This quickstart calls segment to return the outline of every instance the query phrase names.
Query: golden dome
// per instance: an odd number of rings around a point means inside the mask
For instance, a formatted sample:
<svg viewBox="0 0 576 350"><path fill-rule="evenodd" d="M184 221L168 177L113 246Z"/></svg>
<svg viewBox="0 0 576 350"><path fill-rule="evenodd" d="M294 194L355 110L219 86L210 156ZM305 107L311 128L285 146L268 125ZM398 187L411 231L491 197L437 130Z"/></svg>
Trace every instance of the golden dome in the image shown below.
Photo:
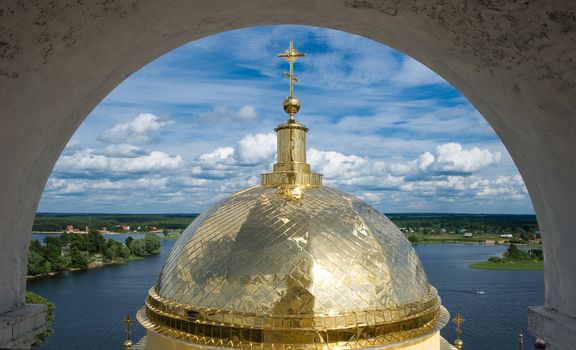
<svg viewBox="0 0 576 350"><path fill-rule="evenodd" d="M257 186L231 196L199 216L183 233L166 262L156 286L150 290L143 322L157 331L180 335L194 342L235 347L249 343L268 345L291 344L296 347L314 347L315 343L345 343L352 348L391 343L424 335L438 330L441 305L435 289L429 285L420 261L410 243L391 221L372 207L351 195L329 188L309 189L300 201L287 200L276 189Z"/></svg>
<svg viewBox="0 0 576 350"><path fill-rule="evenodd" d="M429 284L422 266L411 244L388 218L358 198L332 188L322 187L322 176L312 172L306 161L306 127L294 119L294 112L289 110L289 120L276 128L278 155L272 173L262 174L262 185L249 188L221 201L198 217L182 234L169 255L156 285L150 289L146 304L137 314L138 319L149 331L190 344L240 348L293 349L313 349L320 345L330 348L348 349L387 345L427 338L437 334L448 318L435 289ZM291 45L286 57L300 57ZM294 80L291 66L290 83Z"/></svg>

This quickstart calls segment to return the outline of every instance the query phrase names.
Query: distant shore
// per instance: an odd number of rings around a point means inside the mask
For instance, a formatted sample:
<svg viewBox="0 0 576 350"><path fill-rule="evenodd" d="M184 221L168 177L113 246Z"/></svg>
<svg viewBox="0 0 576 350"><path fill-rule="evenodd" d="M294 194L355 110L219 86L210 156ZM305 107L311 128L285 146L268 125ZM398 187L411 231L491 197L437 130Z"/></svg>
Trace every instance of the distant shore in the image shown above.
<svg viewBox="0 0 576 350"><path fill-rule="evenodd" d="M41 274L31 275L27 275L27 280L29 280L43 277L54 276L60 274L64 272L72 272L77 271L88 270L105 266L110 265L116 265L123 264L128 262L142 259L146 257L158 254L160 250L158 250L150 254L143 256L131 256L128 258L120 260L115 260L108 262L95 262L90 264L86 267L78 268L71 268L56 272L50 272Z"/></svg>
<svg viewBox="0 0 576 350"><path fill-rule="evenodd" d="M478 262L470 264L469 267L473 269L494 270L522 271L527 271L544 270L544 263L543 259L538 261L528 261L506 262L496 263L488 261L482 262Z"/></svg>
<svg viewBox="0 0 576 350"><path fill-rule="evenodd" d="M98 233L105 234L113 234L111 235L120 234L124 234L128 235L133 234L141 234L154 233L152 234L163 233L161 232L144 232L140 231L136 232L120 232L110 231L106 231L104 232L100 232ZM59 231L31 231L32 234L66 234L69 232ZM70 232L70 234L85 234L85 232L81 231L77 232Z"/></svg>

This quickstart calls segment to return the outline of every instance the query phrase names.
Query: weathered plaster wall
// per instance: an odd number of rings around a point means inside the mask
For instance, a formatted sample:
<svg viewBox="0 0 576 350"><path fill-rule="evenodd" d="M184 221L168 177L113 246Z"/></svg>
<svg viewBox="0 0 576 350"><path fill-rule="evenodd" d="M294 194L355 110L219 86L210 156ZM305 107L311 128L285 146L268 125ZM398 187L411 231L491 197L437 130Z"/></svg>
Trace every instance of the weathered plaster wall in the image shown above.
<svg viewBox="0 0 576 350"><path fill-rule="evenodd" d="M3 0L0 4L0 185L0 314L23 305L28 235L40 195L54 164L66 143L92 108L125 78L148 62L182 44L207 35L242 27L269 24L304 24L334 28L365 36L407 53L436 71L463 93L492 125L515 161L527 185L545 238L546 276L546 310L572 319L576 318L576 253L576 176L576 4L570 0L482 0L470 1L448 0L227 0L211 1L189 0L73 0L44 1L38 0Z"/></svg>

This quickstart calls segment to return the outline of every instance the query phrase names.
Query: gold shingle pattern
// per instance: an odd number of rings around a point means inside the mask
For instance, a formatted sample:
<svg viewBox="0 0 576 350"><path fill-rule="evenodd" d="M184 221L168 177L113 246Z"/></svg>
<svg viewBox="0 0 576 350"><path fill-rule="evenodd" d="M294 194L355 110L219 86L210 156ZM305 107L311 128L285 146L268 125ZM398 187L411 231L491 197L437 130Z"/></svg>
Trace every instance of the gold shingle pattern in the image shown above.
<svg viewBox="0 0 576 350"><path fill-rule="evenodd" d="M272 314L309 313L333 315L370 309L392 309L428 299L430 290L428 282L419 260L410 244L392 222L369 205L352 196L331 188L308 189L301 200L290 201L279 195L276 189L257 186L237 194L221 202L197 218L184 232L171 253L159 277L157 291L160 296L178 303L206 309L224 309L259 314Z"/></svg>

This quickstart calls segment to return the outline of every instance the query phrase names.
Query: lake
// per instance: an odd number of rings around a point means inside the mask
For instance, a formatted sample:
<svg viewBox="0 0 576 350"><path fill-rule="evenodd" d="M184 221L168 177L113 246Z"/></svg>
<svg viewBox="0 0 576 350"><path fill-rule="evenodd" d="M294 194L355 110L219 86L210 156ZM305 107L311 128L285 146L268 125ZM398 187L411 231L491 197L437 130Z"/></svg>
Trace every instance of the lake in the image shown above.
<svg viewBox="0 0 576 350"><path fill-rule="evenodd" d="M507 246L472 244L427 244L416 246L416 250L424 266L430 281L438 290L444 305L453 316L460 312L465 320L463 328L464 349L471 350L501 349L518 349L518 331L523 330L525 337L525 349L533 349L534 338L527 334L527 305L544 305L543 271L492 271L468 269L469 262L485 260L489 257L501 254ZM133 319L137 310L142 307L149 288L154 285L164 262L176 240L163 241L160 254L120 265L111 265L89 270L62 273L58 275L28 280L28 289L40 294L56 303L56 320L52 326L55 332L40 349L120 349L124 339L124 325L121 321L129 314ZM133 341L140 339L146 332L136 321L133 325ZM441 333L452 343L455 334L453 325L449 324ZM484 295L475 294L477 290L485 291Z"/></svg>

